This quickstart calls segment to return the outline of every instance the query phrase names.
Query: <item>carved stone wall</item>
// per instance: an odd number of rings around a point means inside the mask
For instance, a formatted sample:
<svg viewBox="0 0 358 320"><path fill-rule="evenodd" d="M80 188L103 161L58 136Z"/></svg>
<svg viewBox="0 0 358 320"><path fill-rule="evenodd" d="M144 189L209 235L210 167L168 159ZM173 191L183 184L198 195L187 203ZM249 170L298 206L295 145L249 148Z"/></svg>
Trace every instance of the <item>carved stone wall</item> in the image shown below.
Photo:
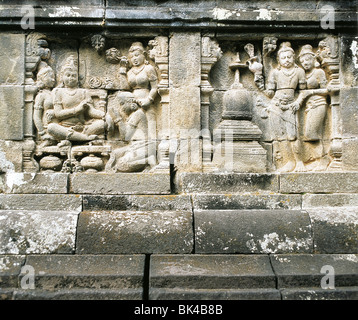
<svg viewBox="0 0 358 320"><path fill-rule="evenodd" d="M36 29L22 32L8 21L9 29L0 33L2 45L0 87L2 97L0 109L1 171L79 173L169 172L171 163L175 172L235 172L242 173L334 171L357 170L356 152L357 148L356 88L357 84L357 41L341 15L350 5L342 6L336 16L336 29L322 30L315 10L317 25L310 25L296 33L293 25L286 31L274 25L264 33L259 32L273 20L292 21L288 8L280 4L282 11L250 8L245 1L235 3L231 9L225 1L219 6L209 2L187 15L193 4L147 1L143 19L149 19L155 10L154 24L145 30L139 27L134 4L123 7L130 17L127 21L123 12L114 2L89 1L78 7L35 6ZM20 16L19 8L4 3L4 19ZM178 31L173 24L176 18L186 23L189 18L196 22ZM256 22L251 29L239 29L254 17ZM76 22L84 29L76 29ZM90 15L90 8L96 8Z"/></svg>

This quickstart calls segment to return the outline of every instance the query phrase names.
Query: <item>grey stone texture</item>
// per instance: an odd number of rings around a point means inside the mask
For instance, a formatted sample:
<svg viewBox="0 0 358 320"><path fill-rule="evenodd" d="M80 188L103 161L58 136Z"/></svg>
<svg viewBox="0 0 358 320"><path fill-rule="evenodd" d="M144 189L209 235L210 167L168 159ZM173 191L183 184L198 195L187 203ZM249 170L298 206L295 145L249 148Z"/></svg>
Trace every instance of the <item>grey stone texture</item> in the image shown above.
<svg viewBox="0 0 358 320"><path fill-rule="evenodd" d="M4 193L21 194L59 194L68 192L68 173L31 173L13 172L9 172L4 177Z"/></svg>
<svg viewBox="0 0 358 320"><path fill-rule="evenodd" d="M170 194L170 178L169 173L161 174L163 173L124 173L118 174L96 173L84 173L80 174L74 174L70 176L70 192L78 194Z"/></svg>
<svg viewBox="0 0 358 320"><path fill-rule="evenodd" d="M236 253L245 254L272 253L311 253L313 249L313 242L310 219L306 212L297 210L194 210L195 234L195 253Z"/></svg>
<svg viewBox="0 0 358 320"><path fill-rule="evenodd" d="M20 85L5 86L0 84L0 96L2 97L0 100L0 125L2 129L0 132L0 139L11 140L22 140L23 138L24 99L24 87Z"/></svg>
<svg viewBox="0 0 358 320"><path fill-rule="evenodd" d="M114 254L147 253L191 253L193 249L193 242L192 215L190 211L83 211L79 218L77 231L76 252L80 254L91 254L110 253Z"/></svg>
<svg viewBox="0 0 358 320"><path fill-rule="evenodd" d="M67 253L73 253L75 249L75 241L79 211L73 211L19 210L0 210L0 224L2 232L0 234L0 254L34 254Z"/></svg>
<svg viewBox="0 0 358 320"><path fill-rule="evenodd" d="M18 281L18 276L20 273L22 265L25 263L25 256L19 255L4 255L0 254L0 289L6 288L17 287ZM0 290L0 297L2 293ZM2 296L0 300L3 300Z"/></svg>

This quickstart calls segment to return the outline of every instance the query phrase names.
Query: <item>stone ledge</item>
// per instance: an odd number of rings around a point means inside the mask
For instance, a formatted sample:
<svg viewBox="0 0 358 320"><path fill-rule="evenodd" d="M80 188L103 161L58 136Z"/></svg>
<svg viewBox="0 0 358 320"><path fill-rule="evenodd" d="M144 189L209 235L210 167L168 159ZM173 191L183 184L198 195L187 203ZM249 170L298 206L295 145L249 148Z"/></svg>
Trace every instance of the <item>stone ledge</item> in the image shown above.
<svg viewBox="0 0 358 320"><path fill-rule="evenodd" d="M324 172L320 173L294 173L280 174L280 187L279 191L282 193L358 193L358 172Z"/></svg>
<svg viewBox="0 0 358 320"><path fill-rule="evenodd" d="M128 210L135 211L133 210L146 211L156 210L175 211L192 211L191 199L189 195L83 195L83 211L96 210Z"/></svg>
<svg viewBox="0 0 358 320"><path fill-rule="evenodd" d="M283 300L358 300L358 286L354 287L343 287L332 289L308 288L292 289L288 289L280 290L281 295Z"/></svg>
<svg viewBox="0 0 358 320"><path fill-rule="evenodd" d="M198 255L155 255L151 256L150 265L150 289L157 288L214 289L242 289L265 288L275 288L275 276L273 272L267 255Z"/></svg>
<svg viewBox="0 0 358 320"><path fill-rule="evenodd" d="M149 291L149 300L280 300L281 296L279 290L275 289L268 288L258 289L198 289L176 288L151 288Z"/></svg>
<svg viewBox="0 0 358 320"><path fill-rule="evenodd" d="M194 210L195 234L195 253L238 253L242 254L275 253L313 253L313 243L311 222L307 213L299 210Z"/></svg>
<svg viewBox="0 0 358 320"><path fill-rule="evenodd" d="M292 254L282 255L270 255L271 263L278 280L277 285L279 289L283 288L302 287L311 287L321 288L321 280L326 273L326 272L320 273L323 266L332 266L334 270L335 287L358 286L358 254L315 254L313 255L305 254L296 255Z"/></svg>
<svg viewBox="0 0 358 320"><path fill-rule="evenodd" d="M76 288L99 289L141 289L143 286L144 267L145 255L47 255L43 256L37 255L31 255L27 257L26 264L34 268L35 272L35 288L51 291L55 291L61 289Z"/></svg>
<svg viewBox="0 0 358 320"><path fill-rule="evenodd" d="M32 210L36 207L36 210L55 211L73 211L82 212L82 196L78 195L50 194L0 194L0 210Z"/></svg>
<svg viewBox="0 0 358 320"><path fill-rule="evenodd" d="M105 194L109 195L128 194L171 194L170 183L170 177L169 173L120 173L116 174L98 173L79 173L70 175L70 193L81 194Z"/></svg>
<svg viewBox="0 0 358 320"><path fill-rule="evenodd" d="M77 233L76 252L80 254L93 254L114 253L119 254L148 253L191 253L193 249L193 240L192 213L189 211L149 211L145 212L141 211L85 211L80 214Z"/></svg>
<svg viewBox="0 0 358 320"><path fill-rule="evenodd" d="M23 173L13 172L11 173L6 173L4 176L4 193L19 194L66 194L68 191L68 178L69 174L63 173Z"/></svg>
<svg viewBox="0 0 358 320"><path fill-rule="evenodd" d="M220 194L232 194L246 192L279 192L279 183L278 176L274 174L242 173L180 173L177 178L177 187L179 192L186 193Z"/></svg>

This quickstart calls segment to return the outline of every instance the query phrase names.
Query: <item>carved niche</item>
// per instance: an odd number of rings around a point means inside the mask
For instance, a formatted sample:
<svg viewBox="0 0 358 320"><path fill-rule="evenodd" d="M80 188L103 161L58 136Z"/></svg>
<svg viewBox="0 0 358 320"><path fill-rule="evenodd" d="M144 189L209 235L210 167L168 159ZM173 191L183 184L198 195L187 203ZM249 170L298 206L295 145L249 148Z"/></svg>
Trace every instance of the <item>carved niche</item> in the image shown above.
<svg viewBox="0 0 358 320"><path fill-rule="evenodd" d="M157 134L161 129L162 118L161 97L158 93L158 88L164 89L168 86L167 63L168 52L158 49L158 42L165 48L166 37L136 41L128 39L108 39L101 35L93 35L79 43L57 39L46 40L46 35L32 34L28 36L28 49L33 51L31 64L27 64L26 74L28 81L34 88L29 100L32 108L31 118L35 145L29 156L34 163L35 170L69 172L138 172L154 170L158 163L157 154ZM155 62L160 61L159 67Z"/></svg>
<svg viewBox="0 0 358 320"><path fill-rule="evenodd" d="M257 172L275 171L282 172L295 172L337 170L341 170L341 160L340 109L338 96L339 92L339 65L337 39L333 37L309 42L281 39L274 37L265 37L262 41L234 43L222 40L220 44L223 50L223 57L211 70L210 77L214 92L211 98L210 117L210 129L213 135L212 171Z"/></svg>

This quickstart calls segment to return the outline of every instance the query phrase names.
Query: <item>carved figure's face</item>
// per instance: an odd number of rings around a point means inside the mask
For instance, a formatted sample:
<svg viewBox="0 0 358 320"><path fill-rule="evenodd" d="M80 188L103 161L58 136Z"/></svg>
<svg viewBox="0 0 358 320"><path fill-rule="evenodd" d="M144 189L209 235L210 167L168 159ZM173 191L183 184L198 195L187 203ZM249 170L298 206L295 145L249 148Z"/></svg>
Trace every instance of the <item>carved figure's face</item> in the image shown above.
<svg viewBox="0 0 358 320"><path fill-rule="evenodd" d="M78 73L74 70L72 70L68 69L67 71L66 69L63 75L63 81L65 86L71 88L76 87L78 83Z"/></svg>
<svg viewBox="0 0 358 320"><path fill-rule="evenodd" d="M281 52L279 56L279 64L284 67L287 68L289 68L293 66L294 64L294 56L292 52L288 51L283 51L285 52Z"/></svg>
<svg viewBox="0 0 358 320"><path fill-rule="evenodd" d="M55 84L55 76L53 71L51 70L52 71L48 71L42 80L44 84L45 87L48 88L53 88Z"/></svg>
<svg viewBox="0 0 358 320"><path fill-rule="evenodd" d="M130 60L133 66L139 66L143 65L145 61L145 57L143 53L139 50L134 50L130 55Z"/></svg>
<svg viewBox="0 0 358 320"><path fill-rule="evenodd" d="M315 64L315 59L313 55L311 54L305 54L300 57L300 62L303 68L307 71L309 71L313 69Z"/></svg>
<svg viewBox="0 0 358 320"><path fill-rule="evenodd" d="M126 99L123 106L124 112L128 115L133 112L137 110L138 108L138 106L136 102L135 98L126 98Z"/></svg>

